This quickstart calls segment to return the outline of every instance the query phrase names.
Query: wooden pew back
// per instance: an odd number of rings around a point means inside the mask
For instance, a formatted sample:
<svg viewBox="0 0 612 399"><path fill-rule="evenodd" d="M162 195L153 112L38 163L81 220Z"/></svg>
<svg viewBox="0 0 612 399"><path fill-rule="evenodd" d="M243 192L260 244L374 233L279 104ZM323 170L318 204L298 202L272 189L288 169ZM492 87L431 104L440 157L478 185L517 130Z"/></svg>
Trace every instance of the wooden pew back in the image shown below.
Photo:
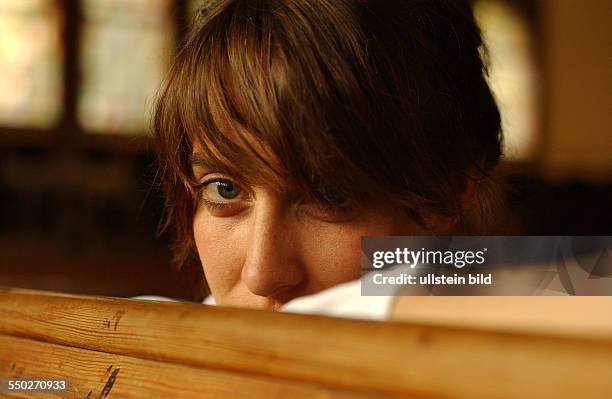
<svg viewBox="0 0 612 399"><path fill-rule="evenodd" d="M573 336L393 322L377 322L216 307L197 304L155 302L103 297L80 296L0 287L0 378L67 378L70 384L68 392L57 393L57 397L80 398L323 398L509 398L577 397L612 398L612 338L604 336ZM40 397L33 393L21 393L19 397Z"/></svg>

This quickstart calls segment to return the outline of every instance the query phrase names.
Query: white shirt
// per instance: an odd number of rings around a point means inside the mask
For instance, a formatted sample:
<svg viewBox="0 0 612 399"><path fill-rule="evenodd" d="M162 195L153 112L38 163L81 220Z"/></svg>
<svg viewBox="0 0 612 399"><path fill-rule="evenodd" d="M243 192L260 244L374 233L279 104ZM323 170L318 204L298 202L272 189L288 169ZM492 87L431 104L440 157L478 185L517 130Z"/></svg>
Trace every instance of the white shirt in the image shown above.
<svg viewBox="0 0 612 399"><path fill-rule="evenodd" d="M293 299L281 307L279 311L290 313L314 314L338 317L371 320L389 320L394 297L393 292L389 292L390 295L378 296L361 296L361 280L359 279L329 288L318 293ZM137 296L132 299L171 301L177 301L173 299L159 296ZM202 303L208 305L216 305L213 295L209 295Z"/></svg>

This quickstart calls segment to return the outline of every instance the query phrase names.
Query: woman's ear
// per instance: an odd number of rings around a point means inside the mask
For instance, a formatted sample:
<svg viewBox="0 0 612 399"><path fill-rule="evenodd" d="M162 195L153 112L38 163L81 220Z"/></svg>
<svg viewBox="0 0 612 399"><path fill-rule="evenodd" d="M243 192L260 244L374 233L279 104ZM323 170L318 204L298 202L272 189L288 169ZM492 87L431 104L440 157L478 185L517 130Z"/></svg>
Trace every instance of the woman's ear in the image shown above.
<svg viewBox="0 0 612 399"><path fill-rule="evenodd" d="M472 204L476 196L478 188L482 180L481 174L477 167L473 166L461 173L457 173L451 177L451 183L456 194L461 212L465 212Z"/></svg>
<svg viewBox="0 0 612 399"><path fill-rule="evenodd" d="M420 211L420 216L423 223L426 229L431 233L435 235L442 235L453 234L452 232L458 221L458 216L448 216L441 213L428 210Z"/></svg>
<svg viewBox="0 0 612 399"><path fill-rule="evenodd" d="M438 212L430 211L421 211L421 217L426 227L434 234L458 234L461 232L457 229L461 215L466 214L469 209L475 201L478 188L482 180L480 171L475 165L463 172L453 174L450 179L450 183L456 196L457 204L455 215L445 215Z"/></svg>

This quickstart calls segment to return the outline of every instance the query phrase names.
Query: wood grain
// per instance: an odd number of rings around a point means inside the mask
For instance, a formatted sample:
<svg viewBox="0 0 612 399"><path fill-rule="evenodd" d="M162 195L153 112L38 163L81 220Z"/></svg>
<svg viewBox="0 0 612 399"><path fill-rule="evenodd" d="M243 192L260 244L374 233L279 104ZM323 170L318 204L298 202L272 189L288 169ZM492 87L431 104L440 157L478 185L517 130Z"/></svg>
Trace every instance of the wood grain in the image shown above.
<svg viewBox="0 0 612 399"><path fill-rule="evenodd" d="M523 332L535 332L543 334L560 335L572 337L612 337L612 297L598 296L528 296L524 297L510 296L403 296L395 300L392 319L450 326L451 325L483 329Z"/></svg>
<svg viewBox="0 0 612 399"><path fill-rule="evenodd" d="M233 398L266 399L270 398L323 399L369 399L382 398L378 395L350 392L331 388L257 375L251 375L220 370L192 367L169 363L146 360L125 356L69 347L26 339L0 335L0 375L4 378L68 378L70 387L67 392L48 393L34 392L4 395L8 397L35 398L46 397L69 398L182 398L186 399L197 398L208 399Z"/></svg>
<svg viewBox="0 0 612 399"><path fill-rule="evenodd" d="M4 289L0 291L0 333L7 335L146 360L160 361L190 367L215 369L296 381L343 390L428 398L511 398L574 397L609 398L612 392L612 380L602 377L612 369L612 337L557 336L553 334L522 333L409 323L373 322L189 304L151 302L112 298L49 294L26 290Z"/></svg>

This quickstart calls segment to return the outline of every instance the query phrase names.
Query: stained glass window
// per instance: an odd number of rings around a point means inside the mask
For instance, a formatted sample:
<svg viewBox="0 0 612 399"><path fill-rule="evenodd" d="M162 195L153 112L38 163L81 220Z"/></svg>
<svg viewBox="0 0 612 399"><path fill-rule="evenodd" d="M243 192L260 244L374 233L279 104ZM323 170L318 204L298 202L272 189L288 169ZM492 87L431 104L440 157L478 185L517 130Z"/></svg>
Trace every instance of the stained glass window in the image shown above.
<svg viewBox="0 0 612 399"><path fill-rule="evenodd" d="M538 127L538 99L539 95L535 64L533 58L531 38L526 22L508 3L500 0L480 0L475 3L474 10L488 48L490 65L490 83L502 115L502 124L504 131L505 146L504 151L507 158L518 160L528 160L532 154L536 134Z"/></svg>
<svg viewBox="0 0 612 399"><path fill-rule="evenodd" d="M155 93L169 64L173 49L175 39L170 0L83 0L82 5L84 20L81 42L81 85L79 93L78 120L85 129L92 132L136 134L146 131Z"/></svg>
<svg viewBox="0 0 612 399"><path fill-rule="evenodd" d="M61 115L62 107L62 49L60 41L61 17L54 0L1 0L0 5L0 124L4 126L45 128L53 126Z"/></svg>

